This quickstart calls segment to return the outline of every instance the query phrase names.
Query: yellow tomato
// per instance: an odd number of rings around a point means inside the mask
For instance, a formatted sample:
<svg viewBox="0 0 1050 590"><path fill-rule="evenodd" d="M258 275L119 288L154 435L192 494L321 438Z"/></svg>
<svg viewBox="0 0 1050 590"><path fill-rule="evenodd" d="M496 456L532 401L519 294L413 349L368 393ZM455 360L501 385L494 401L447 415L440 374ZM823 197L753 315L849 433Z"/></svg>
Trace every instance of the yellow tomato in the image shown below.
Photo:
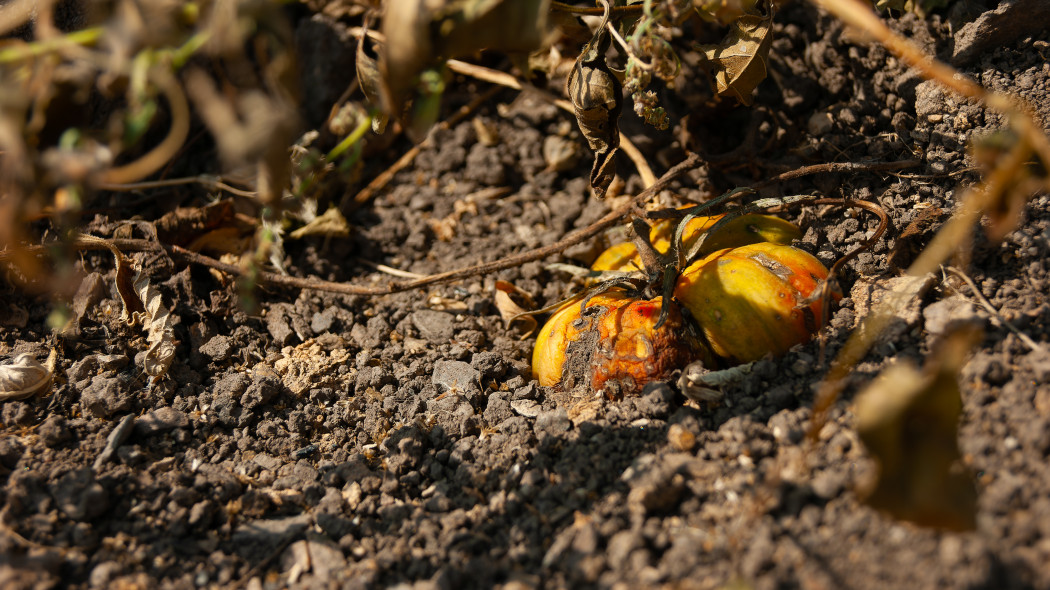
<svg viewBox="0 0 1050 590"><path fill-rule="evenodd" d="M756 360L769 353L779 356L795 345L809 340L819 327L822 310L822 302L816 291L829 272L820 262L806 252L790 246L770 243L758 243L737 248L720 250L689 266L680 276L675 289L675 298L688 308L700 326L711 349L717 356L741 363Z"/></svg>

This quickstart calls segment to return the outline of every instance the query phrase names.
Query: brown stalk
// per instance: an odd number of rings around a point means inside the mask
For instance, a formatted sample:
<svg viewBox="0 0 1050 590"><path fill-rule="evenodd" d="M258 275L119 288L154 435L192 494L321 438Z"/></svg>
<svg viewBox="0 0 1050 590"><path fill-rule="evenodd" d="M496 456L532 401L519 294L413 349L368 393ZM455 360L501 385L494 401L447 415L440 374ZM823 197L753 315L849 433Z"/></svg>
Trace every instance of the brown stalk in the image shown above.
<svg viewBox="0 0 1050 590"><path fill-rule="evenodd" d="M1032 109L1014 97L987 91L970 78L923 52L916 44L893 33L869 6L858 0L810 0L846 23L870 35L908 65L915 67L925 78L936 81L964 97L1004 113L1021 138L1017 144L998 164L980 184L967 190L960 199L960 208L937 234L905 273L917 278L934 271L963 244L967 243L975 225L984 213L1008 188L1010 181L1035 151L1046 166L1050 164L1050 140L1032 114ZM827 423L828 413L845 386L848 374L865 355L894 317L893 308L894 298L890 297L876 306L849 338L819 388L807 437L811 443L816 443L823 426Z"/></svg>
<svg viewBox="0 0 1050 590"><path fill-rule="evenodd" d="M1018 98L986 90L968 76L927 54L913 42L893 33L873 11L870 5L858 0L810 0L815 4L827 11L846 23L871 36L901 60L918 70L927 79L936 81L958 94L1003 113L1025 141L1029 142L1045 165L1050 166L1050 140L1033 114L1034 110Z"/></svg>
<svg viewBox="0 0 1050 590"><path fill-rule="evenodd" d="M1005 189L1031 154L1031 148L1021 141L999 164L980 185L966 190L962 197L959 209L937 234L906 272L907 276L920 277L935 270L963 244L967 243L976 224L984 212ZM819 433L827 421L829 410L838 398L846 384L846 378L895 317L893 306L897 302L891 297L887 297L883 302L876 306L849 338L818 389L813 410L813 416L807 435L812 444L819 440Z"/></svg>
<svg viewBox="0 0 1050 590"><path fill-rule="evenodd" d="M818 173L857 172L865 172L898 170L916 167L922 164L921 160L915 159L887 162L849 162L827 163L805 166L782 173L750 186L756 191L767 186L794 179Z"/></svg>
<svg viewBox="0 0 1050 590"><path fill-rule="evenodd" d="M297 278L264 271L257 272L253 277L259 284L313 290L352 295L375 296L397 293L431 285L453 281L515 267L553 255L593 237L615 224L648 199L667 189L672 180L697 166L701 160L697 154L690 154L685 160L672 168L653 184L587 227L572 232L556 243L490 262L473 265L408 281L392 282L380 287L369 287L312 278ZM90 235L74 240L73 246L80 249L108 249L117 248L124 251L152 251L162 248L172 256L191 263L203 265L234 276L241 276L250 271L236 265L223 263L212 258L178 246L163 244L149 240L104 240ZM46 253L45 245L17 249L17 253L40 255ZM13 258L16 252L11 250L0 251L0 263Z"/></svg>
<svg viewBox="0 0 1050 590"><path fill-rule="evenodd" d="M577 6L557 1L558 0L552 0L550 4L550 10L553 12L562 12L579 15L600 16L604 15L604 9L600 7L593 7ZM615 6L611 7L611 14L619 16L641 14L644 10L644 5L640 4L634 4L625 6Z"/></svg>

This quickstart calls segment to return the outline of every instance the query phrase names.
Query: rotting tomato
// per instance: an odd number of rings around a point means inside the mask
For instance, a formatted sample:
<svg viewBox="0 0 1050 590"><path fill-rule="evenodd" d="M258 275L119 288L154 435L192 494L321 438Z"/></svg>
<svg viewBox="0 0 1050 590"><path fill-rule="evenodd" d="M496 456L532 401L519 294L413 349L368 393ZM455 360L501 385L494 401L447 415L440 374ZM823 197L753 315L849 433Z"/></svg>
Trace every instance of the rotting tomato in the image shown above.
<svg viewBox="0 0 1050 590"><path fill-rule="evenodd" d="M817 292L828 274L827 269L812 255L791 246L769 243L759 243L715 252L689 266L679 277L675 290L675 298L687 307L699 325L710 348L717 356L738 363L754 361L770 353L777 355L783 354L794 345L808 341L818 329L824 303Z"/></svg>
<svg viewBox="0 0 1050 590"><path fill-rule="evenodd" d="M780 244L790 244L793 240L801 238L801 233L797 226L783 219L769 215L749 214L735 218L719 229L716 234L709 236L698 255L705 256L712 252L726 248L733 248L756 243L765 242ZM642 268L641 259L634 244L629 241L613 245L602 252L592 265L592 270L605 271L622 271ZM688 251L702 235L723 217L723 215L698 217L689 221L682 236L683 246ZM660 220L652 225L650 240L655 250L660 253L665 253L669 250L676 226L676 220Z"/></svg>
<svg viewBox="0 0 1050 590"><path fill-rule="evenodd" d="M672 372L697 359L710 363L712 358L695 331L687 322L677 305L672 305L665 323L659 328L655 327L661 313L662 299L642 300L630 296L622 290L614 289L594 296L585 301L574 300L561 307L545 325L538 336L533 358L534 377L544 386L560 385L564 389L571 389L580 384L588 384L595 391L603 390L610 399L639 392L649 382L668 379Z"/></svg>
<svg viewBox="0 0 1050 590"><path fill-rule="evenodd" d="M617 287L593 296L584 303L578 298L559 309L544 326L538 338L533 358L534 373L541 385L571 389L584 382L612 397L640 391L647 382L667 379L674 371L697 359L710 369L754 361L768 354L781 355L793 346L807 341L818 331L824 305L820 291L829 271L811 255L788 244L802 234L794 224L769 215L746 215L731 221L709 236L699 254L703 257L678 275L673 299L667 303L665 323L657 330L663 299L645 300L633 298ZM642 267L634 243L621 243L606 250L591 267L595 270L630 270ZM682 247L689 248L721 218L705 217L688 222ZM675 224L670 221L654 224L650 242L659 253L668 251Z"/></svg>

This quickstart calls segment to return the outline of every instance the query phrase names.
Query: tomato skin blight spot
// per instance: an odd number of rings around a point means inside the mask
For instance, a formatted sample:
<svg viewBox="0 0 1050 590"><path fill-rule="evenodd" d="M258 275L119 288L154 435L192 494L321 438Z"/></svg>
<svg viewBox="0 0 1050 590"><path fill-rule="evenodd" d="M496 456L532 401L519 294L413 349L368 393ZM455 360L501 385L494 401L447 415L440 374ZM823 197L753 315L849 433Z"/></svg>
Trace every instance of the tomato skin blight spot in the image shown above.
<svg viewBox="0 0 1050 590"><path fill-rule="evenodd" d="M638 393L649 382L669 379L674 371L697 359L711 362L712 358L700 341L695 330L689 326L677 305L670 306L667 320L658 330L655 326L660 314L663 299L643 300L633 298L619 290L611 290L591 298L581 309L581 300L569 302L555 313L540 332L533 358L533 375L543 386L558 386L567 389L586 382L593 391L603 390L611 399Z"/></svg>
<svg viewBox="0 0 1050 590"><path fill-rule="evenodd" d="M827 270L815 257L794 247L769 243L760 243L716 252L689 266L678 279L674 297L685 306L699 324L706 340L715 354L733 364L751 362L768 354L781 355L797 344L807 342L823 313L822 301L817 292L827 277ZM836 300L841 296L833 294Z"/></svg>

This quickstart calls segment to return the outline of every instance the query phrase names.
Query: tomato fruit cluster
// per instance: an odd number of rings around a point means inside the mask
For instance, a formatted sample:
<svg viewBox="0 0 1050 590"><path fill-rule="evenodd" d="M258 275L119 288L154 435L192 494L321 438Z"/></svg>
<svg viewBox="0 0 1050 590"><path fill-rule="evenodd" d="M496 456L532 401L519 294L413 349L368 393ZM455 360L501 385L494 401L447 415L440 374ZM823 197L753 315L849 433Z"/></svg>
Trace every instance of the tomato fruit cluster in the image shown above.
<svg viewBox="0 0 1050 590"><path fill-rule="evenodd" d="M801 234L795 225L771 216L746 215L722 226L716 234L707 237L700 259L680 272L664 323L657 327L664 301L659 297L649 300L640 299L619 288L564 304L546 323L539 334L533 357L533 373L541 385L571 389L583 382L613 398L638 392L649 382L668 379L674 371L697 359L709 367L726 366L758 360L767 354L781 355L794 345L808 341L817 330L824 310L820 289L829 272L815 257L788 244ZM624 243L613 246L599 256L592 268L599 270L633 270L641 265L634 244ZM688 249L718 218L696 218L688 225L682 241ZM670 246L672 223L655 225L651 240L656 250L665 253Z"/></svg>

